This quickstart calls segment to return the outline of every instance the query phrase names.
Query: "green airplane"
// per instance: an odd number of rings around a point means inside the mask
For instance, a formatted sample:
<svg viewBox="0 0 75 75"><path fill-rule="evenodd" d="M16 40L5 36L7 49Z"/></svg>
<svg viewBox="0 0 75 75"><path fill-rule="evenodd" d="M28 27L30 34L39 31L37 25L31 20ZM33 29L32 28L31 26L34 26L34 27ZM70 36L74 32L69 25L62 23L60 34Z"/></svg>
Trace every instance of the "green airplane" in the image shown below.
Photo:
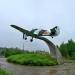
<svg viewBox="0 0 75 75"><path fill-rule="evenodd" d="M59 35L60 31L58 26L53 27L55 28L50 29L50 31L49 31L42 29L32 29L31 31L27 30L15 25L9 25L12 27L18 30L23 33L23 39L26 40L27 40L27 36L31 36L32 38L30 40L32 43L33 39L33 38L37 38L43 36L51 36L52 38Z"/></svg>

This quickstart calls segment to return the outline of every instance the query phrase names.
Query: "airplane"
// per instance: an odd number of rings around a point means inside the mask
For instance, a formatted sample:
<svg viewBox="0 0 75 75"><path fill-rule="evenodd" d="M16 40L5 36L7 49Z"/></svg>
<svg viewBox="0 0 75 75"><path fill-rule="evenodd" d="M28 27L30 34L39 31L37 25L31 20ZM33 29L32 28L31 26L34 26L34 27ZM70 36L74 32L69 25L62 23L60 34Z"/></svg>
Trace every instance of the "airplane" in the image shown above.
<svg viewBox="0 0 75 75"><path fill-rule="evenodd" d="M23 33L23 39L26 40L27 40L27 36L31 36L32 38L30 40L32 43L33 39L34 38L35 38L43 36L51 36L52 38L59 35L60 31L59 27L57 26L53 27L55 28L50 29L50 31L49 31L42 29L33 29L29 31L30 30L27 30L15 25L9 25L12 27L18 30Z"/></svg>

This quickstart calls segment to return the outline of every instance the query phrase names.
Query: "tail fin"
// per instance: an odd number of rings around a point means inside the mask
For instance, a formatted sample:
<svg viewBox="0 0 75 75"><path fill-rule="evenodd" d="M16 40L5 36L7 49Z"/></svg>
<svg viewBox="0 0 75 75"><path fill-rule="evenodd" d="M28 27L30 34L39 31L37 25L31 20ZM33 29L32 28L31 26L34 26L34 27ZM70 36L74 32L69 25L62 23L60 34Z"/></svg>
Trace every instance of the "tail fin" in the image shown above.
<svg viewBox="0 0 75 75"><path fill-rule="evenodd" d="M50 29L51 31L51 36L55 36L59 35L60 31L59 27L57 26L53 27L55 28Z"/></svg>

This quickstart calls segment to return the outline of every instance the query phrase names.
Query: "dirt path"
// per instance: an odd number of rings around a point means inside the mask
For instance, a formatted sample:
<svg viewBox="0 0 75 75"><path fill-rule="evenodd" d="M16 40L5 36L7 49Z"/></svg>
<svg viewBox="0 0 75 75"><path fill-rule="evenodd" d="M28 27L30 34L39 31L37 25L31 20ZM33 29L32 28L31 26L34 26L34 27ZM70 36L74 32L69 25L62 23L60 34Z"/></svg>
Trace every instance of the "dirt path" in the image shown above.
<svg viewBox="0 0 75 75"><path fill-rule="evenodd" d="M8 72L9 70L11 74L12 73L14 75L75 75L75 63L66 63L62 65L55 66L51 67L52 66L47 67L43 67L29 66L17 65L11 64L5 61L7 60L4 58L0 58L0 67L1 67L7 70Z"/></svg>

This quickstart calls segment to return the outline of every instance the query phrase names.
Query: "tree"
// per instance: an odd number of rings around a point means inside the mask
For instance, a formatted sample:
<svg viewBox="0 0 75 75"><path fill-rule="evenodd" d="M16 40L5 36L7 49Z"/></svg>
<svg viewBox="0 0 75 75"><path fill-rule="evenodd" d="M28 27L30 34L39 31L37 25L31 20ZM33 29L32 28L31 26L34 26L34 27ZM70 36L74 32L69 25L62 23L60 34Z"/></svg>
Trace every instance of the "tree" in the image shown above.
<svg viewBox="0 0 75 75"><path fill-rule="evenodd" d="M70 41L69 39L67 43L65 43L63 42L59 47L59 49L61 53L64 57L70 58L72 58L70 57L75 58L75 43L71 38Z"/></svg>
<svg viewBox="0 0 75 75"><path fill-rule="evenodd" d="M75 42L71 39L70 41L69 39L67 45L69 56L73 56L72 55L75 51Z"/></svg>
<svg viewBox="0 0 75 75"><path fill-rule="evenodd" d="M60 46L60 48L59 46L60 51L64 57L69 57L67 46L67 42L65 45L64 43L64 41Z"/></svg>

